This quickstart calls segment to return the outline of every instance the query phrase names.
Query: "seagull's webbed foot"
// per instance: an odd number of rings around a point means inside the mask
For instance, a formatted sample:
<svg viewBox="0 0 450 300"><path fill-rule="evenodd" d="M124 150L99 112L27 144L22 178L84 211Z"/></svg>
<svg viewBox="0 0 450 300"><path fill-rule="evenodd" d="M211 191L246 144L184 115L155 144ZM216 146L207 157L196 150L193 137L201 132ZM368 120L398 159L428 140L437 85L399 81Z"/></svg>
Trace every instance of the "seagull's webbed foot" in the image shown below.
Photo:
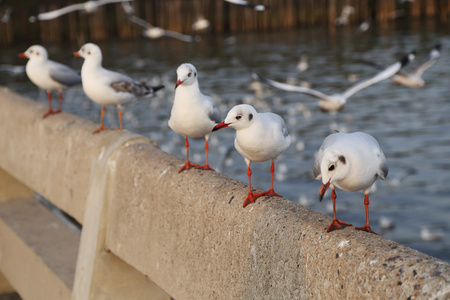
<svg viewBox="0 0 450 300"><path fill-rule="evenodd" d="M356 230L361 230L371 233L379 235L371 229L370 226L366 225L365 226L359 227L355 227Z"/></svg>
<svg viewBox="0 0 450 300"><path fill-rule="evenodd" d="M253 203L257 200L256 199L264 195L264 193L255 193L249 192L249 193L243 204L243 207L246 207L248 204Z"/></svg>
<svg viewBox="0 0 450 300"><path fill-rule="evenodd" d="M327 230L327 232L330 232L335 230L339 230L344 228L348 226L351 226L351 224L344 222L337 220L339 219L334 219L328 227Z"/></svg>
<svg viewBox="0 0 450 300"><path fill-rule="evenodd" d="M181 173L183 171L188 170L194 167L197 168L195 167L199 167L199 165L191 163L189 162L190 161L186 162L184 166L179 169L178 173Z"/></svg>

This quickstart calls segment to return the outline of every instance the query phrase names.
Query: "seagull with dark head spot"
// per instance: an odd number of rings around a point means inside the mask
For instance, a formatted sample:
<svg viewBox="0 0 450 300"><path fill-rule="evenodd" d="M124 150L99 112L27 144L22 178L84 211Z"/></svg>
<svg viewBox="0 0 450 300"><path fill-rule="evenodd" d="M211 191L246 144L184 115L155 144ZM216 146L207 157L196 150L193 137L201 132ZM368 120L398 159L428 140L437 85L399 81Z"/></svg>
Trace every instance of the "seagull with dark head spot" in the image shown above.
<svg viewBox="0 0 450 300"><path fill-rule="evenodd" d="M208 140L214 126L222 120L214 100L210 97L203 94L200 90L198 80L198 74L196 69L191 63L184 63L178 67L174 101L168 125L174 131L184 136L185 140L186 154L186 163L178 172L184 171L194 167L198 169L213 170L209 165L208 155L209 149L209 145ZM202 166L191 163L189 159L189 146L188 137L193 138L205 138L206 163Z"/></svg>
<svg viewBox="0 0 450 300"><path fill-rule="evenodd" d="M414 51L405 55L398 61L389 66L384 70L380 72L371 78L359 82L346 90L342 93L337 93L330 95L328 95L316 90L304 87L292 85L275 81L261 76L255 73L251 74L254 79L271 86L282 90L303 93L315 97L319 100L318 105L323 112L329 112L327 111L335 112L341 110L347 102L347 99L361 90L381 81L391 77L401 70L403 67L415 58L415 52Z"/></svg>
<svg viewBox="0 0 450 300"><path fill-rule="evenodd" d="M236 137L234 143L236 149L245 159L247 166L247 172L249 184L249 192L244 202L243 206L245 207L249 204L254 202L261 196L281 196L274 191L273 184L275 167L275 160L291 145L291 139L285 122L279 115L272 113L258 113L252 106L245 104L234 106L229 112L225 120L214 127L214 131L230 126L236 130ZM257 161L259 162L272 160L271 170L271 188L267 191L260 193L253 193L251 186L251 171L250 166L252 161Z"/></svg>
<svg viewBox="0 0 450 300"><path fill-rule="evenodd" d="M40 45L33 45L24 52L17 55L21 58L27 58L29 59L26 65L26 74L33 83L41 89L46 90L48 98L49 107L47 113L42 117L45 118L51 114L60 113L62 108L62 91L67 88L81 83L81 77L79 73L67 66L48 59L48 54L46 49ZM52 91L58 91L59 106L57 110L53 110L51 105L52 95L51 96Z"/></svg>
<svg viewBox="0 0 450 300"><path fill-rule="evenodd" d="M426 57L415 67L413 68L411 72L407 72L402 70L392 77L393 84L400 84L409 87L418 87L422 88L425 87L425 82L422 77L423 73L434 64L438 60L440 56L441 44L437 43L430 51Z"/></svg>
<svg viewBox="0 0 450 300"><path fill-rule="evenodd" d="M315 157L313 172L314 176L317 180L322 180L322 183L319 194L319 200L322 200L327 190L330 186L332 190L333 212L333 220L327 229L327 233L351 225L337 219L335 206L336 198L335 188L351 192L362 190L365 195L364 202L366 213L366 225L361 227L356 227L356 229L363 230L372 233L376 233L369 227L369 192L372 186L378 178L385 179L388 174L388 167L385 156L378 143L375 138L366 133L360 132L349 133L349 134L337 132L328 136L323 142Z"/></svg>
<svg viewBox="0 0 450 300"><path fill-rule="evenodd" d="M118 108L118 113L120 125L119 130L123 130L122 117L122 112L121 105L132 101L139 97L150 96L154 95L156 91L164 87L163 85L153 87L143 82L136 81L128 76L123 74L108 70L102 67L102 53L100 48L96 44L88 43L81 47L79 51L74 52L74 56L85 58L81 71L83 89L87 96L93 101L101 105L101 121L100 125L93 133L97 133L105 129L103 123L105 111L105 106L116 105Z"/></svg>

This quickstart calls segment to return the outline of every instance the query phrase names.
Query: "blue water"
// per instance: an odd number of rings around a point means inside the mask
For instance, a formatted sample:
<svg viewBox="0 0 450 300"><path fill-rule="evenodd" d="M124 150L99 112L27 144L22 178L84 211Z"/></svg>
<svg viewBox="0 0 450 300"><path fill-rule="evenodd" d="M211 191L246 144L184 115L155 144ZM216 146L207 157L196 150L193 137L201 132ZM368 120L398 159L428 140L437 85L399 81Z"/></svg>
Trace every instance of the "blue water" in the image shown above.
<svg viewBox="0 0 450 300"><path fill-rule="evenodd" d="M125 106L124 113L124 127L155 140L163 151L185 158L184 139L169 129L167 124L173 99L173 89L176 79L176 69L181 63L190 62L198 68L200 87L204 93L215 97L223 118L232 106L242 103L250 103L260 112L272 111L282 116L288 124L293 143L276 164L275 190L286 198L324 213L331 215L329 194L321 203L317 199L320 183L312 177L313 157L325 137L336 129L344 132L363 131L371 134L377 138L387 158L390 169L389 180L376 182L376 190L370 197L370 219L372 228L385 237L450 262L450 108L449 83L450 61L449 55L450 41L449 32L432 24L428 26L404 26L392 23L385 29L373 27L362 35L356 35L355 28L341 28L332 36L322 29L227 36L206 36L199 43L189 44L171 39L111 41L98 43L103 50L105 67L127 73L134 78L167 85L156 97ZM315 99L305 95L263 87L263 96L257 96L252 88L251 71L279 81L309 82L310 86L325 93L341 92L353 84L346 78L353 73L360 80L373 76L379 70L365 62L371 61L381 65L389 65L414 48L420 61L438 40L443 44L442 55L438 62L423 75L427 85L422 90L393 85L389 79L353 95L343 110L336 114L322 113L317 107ZM215 132L210 138L210 164L218 171L247 183L245 160L233 149L234 129ZM338 191L338 218L361 227L365 220L363 194ZM63 107L66 111L99 123L100 107L88 100L80 87L66 91ZM46 94L38 91L24 74L13 75L1 71L0 83L45 104ZM81 45L46 45L52 59L80 68L83 60L70 57ZM252 163L252 185L267 190L270 183L269 163ZM0 64L25 65L25 61L17 58L17 54L25 50L30 45L15 45L0 49ZM204 160L204 140L191 140L191 159L201 164ZM309 54L309 69L300 73L295 68L303 51ZM106 124L118 127L116 108L107 108ZM379 219L389 218L395 227L389 229L381 229ZM428 228L438 233L431 242L425 232ZM230 149L230 157L225 159L226 153Z"/></svg>

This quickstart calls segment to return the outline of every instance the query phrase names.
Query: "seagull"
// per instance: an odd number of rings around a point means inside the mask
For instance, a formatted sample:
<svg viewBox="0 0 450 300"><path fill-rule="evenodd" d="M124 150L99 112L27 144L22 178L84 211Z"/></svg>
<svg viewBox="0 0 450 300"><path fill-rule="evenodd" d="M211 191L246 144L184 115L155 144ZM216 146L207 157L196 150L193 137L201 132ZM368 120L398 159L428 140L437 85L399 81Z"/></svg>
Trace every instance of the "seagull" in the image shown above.
<svg viewBox="0 0 450 300"><path fill-rule="evenodd" d="M258 197L263 196L282 196L275 192L273 186L275 160L291 145L291 139L285 122L279 115L272 113L258 113L251 105L245 104L234 106L229 112L225 120L214 127L214 131L230 126L236 130L236 137L234 143L236 149L245 159L247 166L247 172L249 184L249 192L243 204L244 207L251 203L255 202ZM270 170L271 174L271 189L262 193L253 193L251 187L251 170L250 166L252 161L266 161L271 160L272 162Z"/></svg>
<svg viewBox="0 0 450 300"><path fill-rule="evenodd" d="M12 8L10 5L5 11L1 17L0 20L3 23L7 23L9 22L11 18Z"/></svg>
<svg viewBox="0 0 450 300"><path fill-rule="evenodd" d="M251 74L254 79L282 90L304 93L319 98L319 102L318 104L322 111L326 112L329 111L340 111L346 103L348 98L359 91L365 88L390 77L397 73L397 72L409 62L413 60L415 56L414 52L411 52L406 55L399 61L391 65L381 72L369 79L360 82L354 85L343 93L339 93L331 95L327 95L321 92L311 89L292 85L271 80L254 73Z"/></svg>
<svg viewBox="0 0 450 300"><path fill-rule="evenodd" d="M106 129L103 124L105 109L105 105L117 105L120 124L119 130L123 130L121 104L130 102L138 97L155 95L154 93L165 86L160 86L152 87L143 82L139 82L125 75L102 68L102 53L100 48L96 44L88 43L81 47L79 51L74 52L74 56L85 58L81 71L82 84L84 92L93 101L101 105L101 121L100 126L92 133L97 133Z"/></svg>
<svg viewBox="0 0 450 300"><path fill-rule="evenodd" d="M238 5L251 8L256 11L264 11L268 9L268 6L267 6L260 4L253 4L243 0L224 0L227 2Z"/></svg>
<svg viewBox="0 0 450 300"><path fill-rule="evenodd" d="M346 25L348 22L350 14L353 14L355 10L354 7L347 5L345 5L342 10L341 15L340 17L336 18L335 23L336 26L339 26Z"/></svg>
<svg viewBox="0 0 450 300"><path fill-rule="evenodd" d="M29 17L29 22L33 23L37 21L45 21L54 19L66 14L79 10L81 10L87 13L92 13L97 11L98 7L107 4L112 3L116 3L133 1L135 0L99 0L97 1L89 1L82 3L73 4L59 9L48 12L38 14L37 16L33 16Z"/></svg>
<svg viewBox="0 0 450 300"><path fill-rule="evenodd" d="M184 166L179 169L179 173L194 167L198 169L209 170L214 170L209 166L208 155L209 147L208 140L214 126L221 121L221 118L217 106L212 98L201 93L197 77L198 75L196 68L191 63L183 63L177 69L177 80L175 88L175 94L174 101L168 125L174 131L185 137L186 157L186 162ZM193 138L205 138L206 164L202 166L194 164L189 161L189 148L188 137Z"/></svg>
<svg viewBox="0 0 450 300"><path fill-rule="evenodd" d="M399 84L404 85L410 87L421 87L421 88L425 87L425 83L422 77L423 73L429 68L437 61L440 56L440 51L441 47L440 43L437 43L424 59L421 62L411 73L409 73L403 70L398 73L392 77L393 84Z"/></svg>
<svg viewBox="0 0 450 300"><path fill-rule="evenodd" d="M297 66L297 70L298 72L302 72L307 70L309 66L308 61L308 56L307 52L303 52L300 57L300 60Z"/></svg>
<svg viewBox="0 0 450 300"><path fill-rule="evenodd" d="M376 233L369 227L369 199L368 194L371 187L375 182L377 178L385 179L388 174L388 166L384 154L375 138L368 134L360 132L348 133L342 133L338 132L330 135L325 139L319 150L315 155L313 172L314 176L317 180L322 180L322 183L319 194L319 199L321 202L328 187L332 188L333 214L333 220L327 229L328 232L350 226L351 224L339 221L336 216L336 210L335 205L336 197L335 188L351 192L363 190L365 195L364 203L366 212L366 224L362 227L356 227L356 229L363 230L372 233Z"/></svg>
<svg viewBox="0 0 450 300"><path fill-rule="evenodd" d="M158 27L152 25L144 20L137 17L133 15L127 15L127 19L131 22L145 29L143 32L143 35L151 39L157 39L165 36L176 39L186 42L192 42L196 41L197 43L201 39L199 36L195 36L182 34L178 32L168 30Z"/></svg>
<svg viewBox="0 0 450 300"><path fill-rule="evenodd" d="M81 83L81 78L79 72L76 71L67 66L49 59L47 51L42 45L33 45L24 52L17 55L21 58L29 58L25 69L27 75L32 82L41 89L46 90L48 98L49 108L47 112L43 117L44 119L51 114L60 113L62 104L62 91L67 88ZM51 105L52 95L51 96L52 91L58 91L59 106L57 110L53 110Z"/></svg>
<svg viewBox="0 0 450 300"><path fill-rule="evenodd" d="M197 15L196 18L195 22L191 25L192 29L193 30L197 32L205 32L209 30L211 25L209 21L202 15Z"/></svg>

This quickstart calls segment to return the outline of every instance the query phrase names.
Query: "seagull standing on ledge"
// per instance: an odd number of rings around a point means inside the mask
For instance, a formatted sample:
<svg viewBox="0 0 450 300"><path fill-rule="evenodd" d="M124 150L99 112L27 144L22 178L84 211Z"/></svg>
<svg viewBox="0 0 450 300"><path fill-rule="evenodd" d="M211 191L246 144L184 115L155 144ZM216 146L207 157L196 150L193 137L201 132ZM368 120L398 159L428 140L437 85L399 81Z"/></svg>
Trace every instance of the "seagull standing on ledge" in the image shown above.
<svg viewBox="0 0 450 300"><path fill-rule="evenodd" d="M236 130L236 137L234 143L236 149L244 158L248 168L247 172L249 184L249 192L247 197L244 202L243 207L245 207L249 204L254 202L260 196L282 196L274 192L273 188L274 172L274 166L276 158L284 152L291 145L291 139L286 125L284 121L279 115L272 113L258 113L252 106L245 104L234 106L229 112L225 120L214 127L213 131L230 126ZM262 193L253 193L251 187L251 171L250 166L252 161L267 161L272 160L271 170L271 189Z"/></svg>
<svg viewBox="0 0 450 300"><path fill-rule="evenodd" d="M369 79L360 82L354 85L343 93L338 93L331 95L327 95L319 91L307 88L274 81L263 77L255 73L251 76L256 80L282 90L303 93L313 96L319 99L319 103L318 104L322 111L326 112L329 111L338 111L342 109L346 103L348 98L359 91L383 80L391 77L403 68L408 63L414 59L414 52L411 52L403 57L401 60L391 65L381 72Z"/></svg>
<svg viewBox="0 0 450 300"><path fill-rule="evenodd" d="M44 119L51 114L60 113L62 104L62 90L81 83L81 78L79 73L67 66L48 59L48 55L47 51L43 46L37 45L33 45L24 52L17 55L21 58L27 58L29 59L26 65L26 73L30 80L41 89L47 90L49 108L47 112L43 117ZM51 104L52 94L51 96L52 91L58 91L59 106L57 110L53 110Z"/></svg>
<svg viewBox="0 0 450 300"><path fill-rule="evenodd" d="M347 134L338 132L330 135L325 139L315 157L313 173L317 180L322 180L322 183L319 194L319 200L322 200L327 189L331 187L332 191L333 211L333 220L327 229L328 232L350 226L351 224L339 221L336 216L336 210L335 205L336 197L335 188L337 187L343 190L352 192L360 190L363 190L365 195L364 203L366 212L366 224L362 227L356 227L356 229L363 230L368 232L375 233L369 226L369 199L368 194L372 185L373 185L377 178L385 179L388 174L388 166L384 154L375 138L368 134L360 132L351 133Z"/></svg>
<svg viewBox="0 0 450 300"><path fill-rule="evenodd" d="M198 169L213 170L209 165L208 156L209 146L208 139L215 125L221 121L221 117L214 101L211 97L202 94L199 87L197 70L192 64L186 63L179 66L177 70L177 80L175 88L175 95L170 117L168 124L171 129L185 137L186 157L186 163L178 172L184 171L194 167ZM195 138L205 138L206 164L202 166L194 164L189 161L189 148L188 137Z"/></svg>
<svg viewBox="0 0 450 300"><path fill-rule="evenodd" d="M78 52L74 52L74 56L85 58L81 71L83 89L87 96L93 101L101 105L101 121L100 126L93 132L96 133L106 129L103 124L105 109L105 105L116 105L118 109L118 113L120 125L119 130L123 130L121 104L130 102L138 97L149 96L153 95L157 91L165 86L152 87L143 82L138 82L127 76L119 73L108 70L102 67L102 53L100 49L96 44L88 43L81 47Z"/></svg>

